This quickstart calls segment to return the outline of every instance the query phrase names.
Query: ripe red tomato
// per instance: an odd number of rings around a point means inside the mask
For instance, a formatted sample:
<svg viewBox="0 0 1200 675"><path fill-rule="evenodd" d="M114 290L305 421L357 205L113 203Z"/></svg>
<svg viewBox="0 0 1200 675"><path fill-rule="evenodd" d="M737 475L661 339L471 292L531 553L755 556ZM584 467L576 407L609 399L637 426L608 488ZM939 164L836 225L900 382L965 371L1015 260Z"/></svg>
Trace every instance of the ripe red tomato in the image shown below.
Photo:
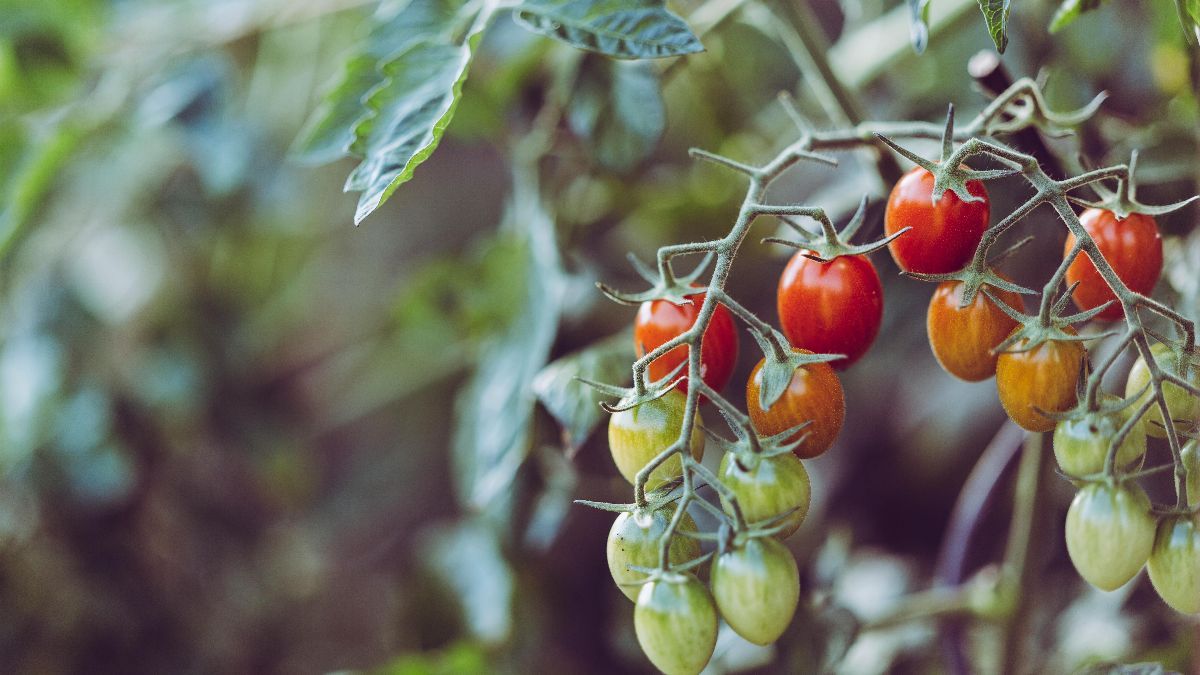
<svg viewBox="0 0 1200 675"><path fill-rule="evenodd" d="M1096 243L1101 253L1127 287L1140 294L1149 294L1153 289L1163 269L1163 249L1158 227L1153 217L1141 214L1132 214L1120 221L1110 210L1089 208L1080 215L1080 222ZM1082 310L1091 309L1116 298L1087 255L1080 253L1067 269L1066 278L1068 284L1080 282L1073 295L1074 302ZM1100 318L1114 320L1122 318L1125 312L1119 303L1114 303L1099 314ZM1075 235L1069 234L1065 243L1064 254L1075 245Z"/></svg>
<svg viewBox="0 0 1200 675"><path fill-rule="evenodd" d="M805 257L806 251L799 251L791 258L778 281L777 308L782 329L793 346L817 353L842 353L847 357L830 363L835 369L844 369L859 359L868 349L879 331L883 310L883 289L878 273L869 259L862 255L840 256L827 263L818 262Z"/></svg>
<svg viewBox="0 0 1200 675"><path fill-rule="evenodd" d="M637 313L634 327L635 353L640 357L691 328L698 315L706 294L699 293L688 297L693 305L676 305L665 300L658 300L642 303ZM715 390L720 390L729 382L737 358L738 346L737 332L731 313L722 305L718 305L704 334L701 352L701 372L703 381ZM651 380L660 380L688 359L688 346L679 346L649 364L648 375ZM686 378L678 384L680 391L686 391Z"/></svg>
<svg viewBox="0 0 1200 675"><path fill-rule="evenodd" d="M937 360L947 372L963 380L974 382L985 380L995 374L998 355L990 352L1017 328L1017 322L1008 316L980 291L966 308L959 309L963 285L961 281L947 281L940 284L931 299L927 315L927 329L930 345ZM1023 302L1020 294L989 287L989 292L1013 309L1023 310Z"/></svg>
<svg viewBox="0 0 1200 675"><path fill-rule="evenodd" d="M965 202L948 189L935 205L932 200L934 177L932 173L918 166L907 173L897 182L890 194L885 214L884 229L889 236L906 227L913 227L910 231L889 243L888 248L899 267L906 271L931 274L948 273L962 269L971 259L989 223L990 205L986 189L980 181L969 181L966 186L969 193L984 200L975 202Z"/></svg>
<svg viewBox="0 0 1200 675"><path fill-rule="evenodd" d="M1001 353L997 361L996 381L1001 404L1012 420L1026 430L1038 432L1051 431L1057 422L1038 413L1035 407L1048 412L1063 412L1070 409L1076 402L1076 384L1081 372L1086 351L1081 342L1049 340L1028 351ZM1024 348L1026 343L1022 339L1015 348Z"/></svg>
<svg viewBox="0 0 1200 675"><path fill-rule="evenodd" d="M807 433L809 437L793 452L802 459L816 457L828 450L841 429L845 415L844 393L839 380L829 363L814 363L797 368L783 394L770 408L764 410L759 404L759 393L761 386L761 372L766 359L762 359L755 367L748 380L746 393L748 413L754 426L764 437L779 434L806 421L812 421L800 434ZM799 348L802 353L812 353Z"/></svg>

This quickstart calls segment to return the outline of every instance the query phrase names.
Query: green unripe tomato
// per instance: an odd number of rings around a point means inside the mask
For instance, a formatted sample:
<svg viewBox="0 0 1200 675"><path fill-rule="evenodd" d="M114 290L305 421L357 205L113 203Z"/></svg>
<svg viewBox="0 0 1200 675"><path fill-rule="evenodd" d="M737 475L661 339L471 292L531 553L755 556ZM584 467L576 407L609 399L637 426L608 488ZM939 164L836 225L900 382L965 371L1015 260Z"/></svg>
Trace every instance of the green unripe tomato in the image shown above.
<svg viewBox="0 0 1200 675"><path fill-rule="evenodd" d="M1131 483L1113 487L1105 483L1093 483L1085 486L1078 492L1071 504L1066 518L1066 543L1070 557L1077 571L1086 581L1105 591L1115 590L1133 578L1148 560L1154 544L1156 524L1151 512L1151 501L1140 487Z"/></svg>
<svg viewBox="0 0 1200 675"><path fill-rule="evenodd" d="M799 602L800 586L798 567L790 551L774 538L753 538L741 545L734 547L718 556L713 563L710 580L713 595L718 609L733 630L750 642L766 646L778 639L791 623Z"/></svg>
<svg viewBox="0 0 1200 675"><path fill-rule="evenodd" d="M1178 431L1185 431L1200 418L1200 400L1184 389L1172 383L1164 383L1163 393L1167 403L1167 407ZM1150 382L1150 373L1144 359L1139 356L1129 374L1125 389L1125 397L1133 396ZM1146 433L1155 438L1167 438L1161 411L1156 403L1147 412L1145 419ZM1164 344L1157 343L1151 346L1151 351L1160 367L1169 372L1174 372L1172 350ZM1194 384L1200 384L1200 370L1194 367L1189 369L1188 381ZM1152 389L1147 389L1131 407L1135 409L1154 394Z"/></svg>
<svg viewBox="0 0 1200 675"><path fill-rule="evenodd" d="M645 573L629 569L628 565L652 568L658 566L660 541L666 531L674 512L673 507L667 506L654 511L638 510L619 514L610 531L607 543L607 559L612 578L623 593L631 600L636 601L642 586L647 577ZM682 517L669 549L669 559L672 564L680 564L700 557L700 543L695 539L678 534L685 531L696 532L696 525L691 516L685 513Z"/></svg>
<svg viewBox="0 0 1200 675"><path fill-rule="evenodd" d="M1200 613L1200 529L1194 519L1189 517L1173 517L1164 519L1159 525L1152 553L1147 564L1149 577L1155 589L1164 602L1177 611L1186 614Z"/></svg>
<svg viewBox="0 0 1200 675"><path fill-rule="evenodd" d="M726 453L721 462L718 472L719 481L734 493L747 523L753 524L773 518L797 508L781 524L785 526L776 536L783 539L795 532L805 519L810 503L811 489L809 476L801 460L789 452L771 457L750 457L741 462L731 453ZM732 515L732 507L722 499L726 512Z"/></svg>
<svg viewBox="0 0 1200 675"><path fill-rule="evenodd" d="M1127 408L1115 413L1107 414L1092 412L1078 419L1061 420L1056 425L1053 438L1054 454L1061 470L1071 476L1080 477L1098 473L1103 470L1110 443L1127 419L1131 409ZM1146 451L1146 441L1144 424L1136 424L1119 447L1116 458L1116 467L1125 468L1142 458Z"/></svg>
<svg viewBox="0 0 1200 675"><path fill-rule="evenodd" d="M686 403L686 396L677 390L672 390L665 395L655 400L644 402L634 408L614 413L610 420L608 431L610 450L620 472L631 484L635 482L637 472L678 439L682 425ZM645 487L650 490L683 473L679 456L672 456L650 474ZM698 411L690 440L691 455L698 460L702 458L705 441L701 430L702 422Z"/></svg>
<svg viewBox="0 0 1200 675"><path fill-rule="evenodd" d="M1183 462L1187 472L1186 488L1189 508L1196 508L1200 503L1200 444L1195 440L1191 440L1183 446L1181 451Z"/></svg>
<svg viewBox="0 0 1200 675"><path fill-rule="evenodd" d="M709 661L715 649L718 626L717 612L708 589L692 574L667 573L643 585L637 599L634 615L635 630L640 646L653 665L668 675L695 675L701 672Z"/></svg>

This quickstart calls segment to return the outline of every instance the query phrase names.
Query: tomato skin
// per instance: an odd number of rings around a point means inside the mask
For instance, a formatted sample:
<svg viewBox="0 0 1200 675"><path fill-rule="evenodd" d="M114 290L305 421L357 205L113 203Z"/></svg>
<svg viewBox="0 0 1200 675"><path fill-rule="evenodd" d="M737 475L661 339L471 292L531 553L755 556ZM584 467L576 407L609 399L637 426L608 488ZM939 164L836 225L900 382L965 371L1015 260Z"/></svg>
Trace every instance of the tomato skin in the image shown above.
<svg viewBox="0 0 1200 675"><path fill-rule="evenodd" d="M1163 269L1163 253L1162 242L1158 227L1153 217L1142 214L1131 214L1123 220L1118 220L1116 214L1106 209L1087 208L1079 217L1080 222L1096 243L1101 253L1125 285L1135 292L1145 295L1151 293ZM1080 282L1073 295L1074 304L1081 310L1091 309L1117 298L1085 253L1080 253L1067 269L1066 280L1068 285ZM1123 306L1115 302L1097 316L1102 319L1117 320L1124 316ZM1064 257L1075 246L1076 237L1069 233L1064 248Z"/></svg>
<svg viewBox="0 0 1200 675"><path fill-rule="evenodd" d="M794 558L788 549L776 540L769 538L753 538L740 546L736 546L718 556L713 563L710 582L717 608L733 630L748 641L760 645L767 645L777 640L791 623L798 605L800 590L799 571Z"/></svg>
<svg viewBox="0 0 1200 675"><path fill-rule="evenodd" d="M814 352L843 354L847 357L830 363L836 370L844 369L858 360L869 348L878 334L883 314L883 289L878 273L869 258L860 255L840 256L827 263L818 262L805 257L806 251L799 251L790 260L780 277L777 294L777 307L781 328L793 346Z"/></svg>
<svg viewBox="0 0 1200 675"><path fill-rule="evenodd" d="M814 363L797 368L782 396L768 409L761 408L759 398L764 358L755 367L748 380L746 393L748 413L756 430L764 436L776 435L810 419L812 423L797 434L809 433L808 438L793 452L802 459L809 459L823 454L832 444L842 427L845 415L844 393L839 379L828 363ZM812 353L802 349L797 349L802 353Z"/></svg>
<svg viewBox="0 0 1200 675"><path fill-rule="evenodd" d="M1189 391L1167 381L1163 386L1163 391L1171 417L1178 432L1187 431L1200 417L1200 398L1194 397ZM1125 392L1127 398L1137 393L1151 381L1151 375L1145 361L1140 355L1131 369L1126 383ZM1161 411L1156 402L1145 415L1146 434L1156 438L1166 438L1167 435ZM1151 352L1157 364L1166 371L1175 372L1172 363L1173 359L1170 348L1160 343L1156 343L1151 346ZM1200 385L1200 369L1192 367L1187 380L1196 385ZM1131 407L1135 408L1154 395L1148 388Z"/></svg>
<svg viewBox="0 0 1200 675"><path fill-rule="evenodd" d="M1112 414L1090 413L1082 418L1058 421L1054 431L1053 442L1054 454L1061 470L1070 476L1081 477L1098 473L1103 470L1110 442L1132 413L1129 407ZM1125 468L1141 459L1146 453L1146 438L1143 424L1137 423L1131 430L1119 448L1116 458L1116 468ZM1117 397L1109 395L1104 398L1113 399Z"/></svg>
<svg viewBox="0 0 1200 675"><path fill-rule="evenodd" d="M694 325L705 298L705 292L688 296L692 305L677 305L665 300L642 302L635 318L634 335L636 355L640 357L688 330ZM737 330L730 311L723 305L718 304L703 337L701 351L701 377L706 384L718 392L728 383L737 360L738 346ZM689 347L682 344L651 362L647 370L650 379L656 381L668 375L687 360ZM681 392L687 392L686 378L677 385Z"/></svg>
<svg viewBox="0 0 1200 675"><path fill-rule="evenodd" d="M669 573L644 585L637 598L634 616L635 631L640 645L652 664L667 675L696 675L706 666L715 649L718 625L717 611L712 596L702 583L692 574Z"/></svg>
<svg viewBox="0 0 1200 675"><path fill-rule="evenodd" d="M659 564L659 543L668 526L674 511L672 507L665 507L654 511L642 510L620 513L614 522L607 540L607 559L611 575L618 587L630 600L635 602L647 575L641 572L628 569L627 565L652 568ZM672 564L679 564L698 558L701 552L699 541L677 534L672 540L669 550L669 559ZM696 525L691 516L684 513L676 532L696 532Z"/></svg>
<svg viewBox="0 0 1200 675"><path fill-rule="evenodd" d="M965 202L948 189L935 205L932 200L934 177L931 172L918 166L906 173L893 187L888 200L884 223L885 233L889 236L906 227L913 229L889 243L888 248L899 267L905 271L930 274L950 273L962 269L972 258L988 226L990 215L990 202L984 185L978 181L967 181L968 193L983 198L982 202Z"/></svg>
<svg viewBox="0 0 1200 675"><path fill-rule="evenodd" d="M798 529L807 515L811 498L811 485L809 475L802 462L793 454L785 454L772 457L754 457L745 466L730 453L726 453L721 462L718 472L719 481L730 489L736 497L744 518L750 524L759 523L796 509L781 524L787 524L776 536L781 539L788 537ZM722 500L726 512L732 514L732 508Z"/></svg>
<svg viewBox="0 0 1200 675"><path fill-rule="evenodd" d="M927 332L933 354L941 366L952 375L966 381L976 382L985 380L995 375L998 355L990 351L1002 342L1019 325L981 292L977 293L972 303L960 310L963 285L961 281L947 281L940 284L931 299L927 315ZM1005 304L1020 311L1025 306L1019 293L989 287L988 291Z"/></svg>
<svg viewBox="0 0 1200 675"><path fill-rule="evenodd" d="M1187 476L1186 485L1189 508L1196 508L1200 503L1200 445L1194 440L1190 440L1183 447L1181 451L1183 463L1187 470Z"/></svg>
<svg viewBox="0 0 1200 675"><path fill-rule="evenodd" d="M1037 432L1051 431L1057 422L1038 413L1034 407L1050 412L1064 412L1074 406L1076 399L1076 383L1080 375L1086 351L1081 342L1049 340L1029 351L1001 353L997 361L996 381L1001 404L1011 419L1024 429ZM1023 339L1016 347L1023 347L1026 343Z"/></svg>
<svg viewBox="0 0 1200 675"><path fill-rule="evenodd" d="M637 472L678 439L682 425L686 403L686 396L677 390L672 390L662 397L613 414L610 419L608 433L610 450L619 471L632 485L635 481ZM682 475L682 465L679 456L673 456L652 472L646 483L646 489L650 490L673 478ZM690 440L691 455L698 460L703 456L705 441L701 428L702 420L697 410L695 423Z"/></svg>
<svg viewBox="0 0 1200 675"><path fill-rule="evenodd" d="M1151 512L1151 503L1145 492L1136 485L1112 486L1101 483L1094 483L1085 486L1077 493L1068 511L1065 533L1068 552L1076 569L1084 579L1101 590L1112 591L1125 584L1137 574L1150 557L1154 545L1156 524Z"/></svg>
<svg viewBox="0 0 1200 675"><path fill-rule="evenodd" d="M1153 586L1165 603L1180 613L1189 614L1200 614L1200 528L1193 518L1182 516L1163 519L1159 524L1153 550L1147 564L1148 574Z"/></svg>

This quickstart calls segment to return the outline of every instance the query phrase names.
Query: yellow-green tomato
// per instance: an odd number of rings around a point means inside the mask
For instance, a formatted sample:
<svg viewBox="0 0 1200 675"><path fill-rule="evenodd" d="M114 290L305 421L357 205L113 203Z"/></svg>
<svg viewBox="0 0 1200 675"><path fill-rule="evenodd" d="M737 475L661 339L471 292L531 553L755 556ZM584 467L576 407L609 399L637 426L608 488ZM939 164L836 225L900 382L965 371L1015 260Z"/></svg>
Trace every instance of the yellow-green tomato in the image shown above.
<svg viewBox="0 0 1200 675"><path fill-rule="evenodd" d="M1200 528L1192 517L1180 516L1165 519L1159 524L1153 550L1147 565L1150 580L1163 601L1178 612L1189 614L1200 613Z"/></svg>
<svg viewBox="0 0 1200 675"><path fill-rule="evenodd" d="M1069 508L1066 521L1066 543L1070 557L1077 571L1086 581L1105 591L1115 590L1133 578L1147 562L1154 544L1156 524L1151 512L1151 504L1145 492L1135 484L1111 485L1104 483L1093 483L1085 486L1078 492Z"/></svg>
<svg viewBox="0 0 1200 675"><path fill-rule="evenodd" d="M1167 407L1178 431L1186 431L1200 416L1200 400L1179 386L1169 382L1163 384L1163 393L1167 403ZM1126 397L1134 395L1150 382L1151 376L1145 360L1140 355L1129 373L1125 389ZM1161 410L1155 402L1146 415L1146 432L1151 436L1157 438L1167 438ZM1159 342L1151 346L1151 352L1159 366L1169 372L1174 372L1174 358L1169 347ZM1200 369L1191 367L1187 381L1200 386ZM1134 410L1154 394L1152 389L1148 388L1133 406Z"/></svg>
<svg viewBox="0 0 1200 675"><path fill-rule="evenodd" d="M608 432L610 450L619 471L631 484L635 482L637 473L653 459L679 439L687 397L677 390L673 390L662 397L613 414L610 420ZM671 457L651 473L646 485L648 490L682 474L681 459L677 455ZM704 442L701 419L698 411L689 444L692 455L698 460L703 456Z"/></svg>
<svg viewBox="0 0 1200 675"><path fill-rule="evenodd" d="M647 577L645 573L629 569L629 565L647 568L658 567L660 542L674 513L673 507L667 506L654 511L642 510L621 513L616 519L609 533L607 544L607 560L613 580L624 594L631 600L636 601L642 586ZM696 532L696 525L691 516L684 513L669 549L669 559L672 564L680 564L694 559L700 555L700 545L698 540L679 534L683 532Z"/></svg>
<svg viewBox="0 0 1200 675"><path fill-rule="evenodd" d="M1080 477L1098 473L1103 470L1109 446L1128 417L1130 408L1113 413L1090 412L1080 418L1061 420L1056 424L1053 439L1054 454L1061 470L1071 476ZM1119 447L1116 458L1116 467L1124 468L1140 459L1146 453L1146 438L1143 424L1138 423L1132 428Z"/></svg>
<svg viewBox="0 0 1200 675"><path fill-rule="evenodd" d="M1187 471L1186 488L1189 508L1196 508L1200 503L1200 444L1195 440L1191 440L1183 446L1181 453L1184 465Z"/></svg>
<svg viewBox="0 0 1200 675"><path fill-rule="evenodd" d="M635 630L640 646L653 665L668 675L695 675L701 672L709 661L715 649L718 626L717 610L708 589L692 574L678 573L666 573L642 586L636 602L634 617Z"/></svg>
<svg viewBox="0 0 1200 675"><path fill-rule="evenodd" d="M710 581L713 595L718 609L732 629L745 639L755 644L766 645L778 639L790 624L798 605L800 590L799 571L794 558L785 546L775 539L758 537L751 539L722 553L713 562Z"/></svg>
<svg viewBox="0 0 1200 675"><path fill-rule="evenodd" d="M776 536L786 538L796 531L804 520L809 509L811 489L809 476L801 460L790 452L770 457L755 456L740 459L727 452L721 462L718 473L719 480L732 491L747 523L754 524L791 512L780 524L785 526ZM726 512L732 514L732 506L723 500Z"/></svg>

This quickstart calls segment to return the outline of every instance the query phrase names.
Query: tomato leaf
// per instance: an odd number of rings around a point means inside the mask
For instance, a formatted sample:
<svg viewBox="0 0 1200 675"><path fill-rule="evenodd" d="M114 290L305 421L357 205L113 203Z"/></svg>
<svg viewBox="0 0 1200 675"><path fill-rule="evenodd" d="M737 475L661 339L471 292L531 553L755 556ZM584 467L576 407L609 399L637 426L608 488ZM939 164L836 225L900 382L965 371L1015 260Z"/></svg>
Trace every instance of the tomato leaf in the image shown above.
<svg viewBox="0 0 1200 675"><path fill-rule="evenodd" d="M499 537L494 527L480 518L463 522L434 526L422 532L417 547L419 554L418 559L423 561L429 572L447 588L458 602L467 628L475 639L488 643L500 643L510 636L513 626L512 610L515 585L514 575L501 550Z"/></svg>
<svg viewBox="0 0 1200 675"><path fill-rule="evenodd" d="M591 155L604 167L617 172L626 172L634 168L653 152L665 130L666 122L665 106L661 94L658 70L646 62L624 62L598 57L585 59L567 110L567 120L572 131L587 142Z"/></svg>
<svg viewBox="0 0 1200 675"><path fill-rule="evenodd" d="M914 51L918 54L923 54L928 44L929 32L929 26L930 0L907 0L907 5L910 11L910 21L911 41Z"/></svg>
<svg viewBox="0 0 1200 675"><path fill-rule="evenodd" d="M703 46L681 18L667 10L663 0L525 0L515 9L514 20L528 29L557 39L582 49L620 58L659 58L703 51Z"/></svg>
<svg viewBox="0 0 1200 675"><path fill-rule="evenodd" d="M979 0L979 5L984 17L990 35L998 52L1003 53L1006 48L1008 40L1006 30L1006 26L1010 11L1011 0Z"/></svg>
<svg viewBox="0 0 1200 675"><path fill-rule="evenodd" d="M1049 28L1050 33L1056 33L1073 22L1083 13L1099 8L1104 0L1065 0L1058 8L1052 18Z"/></svg>
<svg viewBox="0 0 1200 675"><path fill-rule="evenodd" d="M1200 43L1200 0L1175 0L1176 8L1185 34L1185 38L1189 44L1194 45Z"/></svg>
<svg viewBox="0 0 1200 675"><path fill-rule="evenodd" d="M602 396L595 390L579 381L581 377L589 380L623 384L631 380L631 364L635 357L631 336L627 330L594 343L590 346L554 361L541 370L533 380L532 387L538 399L562 427L564 443L569 455L573 455L593 431L608 415L598 406Z"/></svg>

